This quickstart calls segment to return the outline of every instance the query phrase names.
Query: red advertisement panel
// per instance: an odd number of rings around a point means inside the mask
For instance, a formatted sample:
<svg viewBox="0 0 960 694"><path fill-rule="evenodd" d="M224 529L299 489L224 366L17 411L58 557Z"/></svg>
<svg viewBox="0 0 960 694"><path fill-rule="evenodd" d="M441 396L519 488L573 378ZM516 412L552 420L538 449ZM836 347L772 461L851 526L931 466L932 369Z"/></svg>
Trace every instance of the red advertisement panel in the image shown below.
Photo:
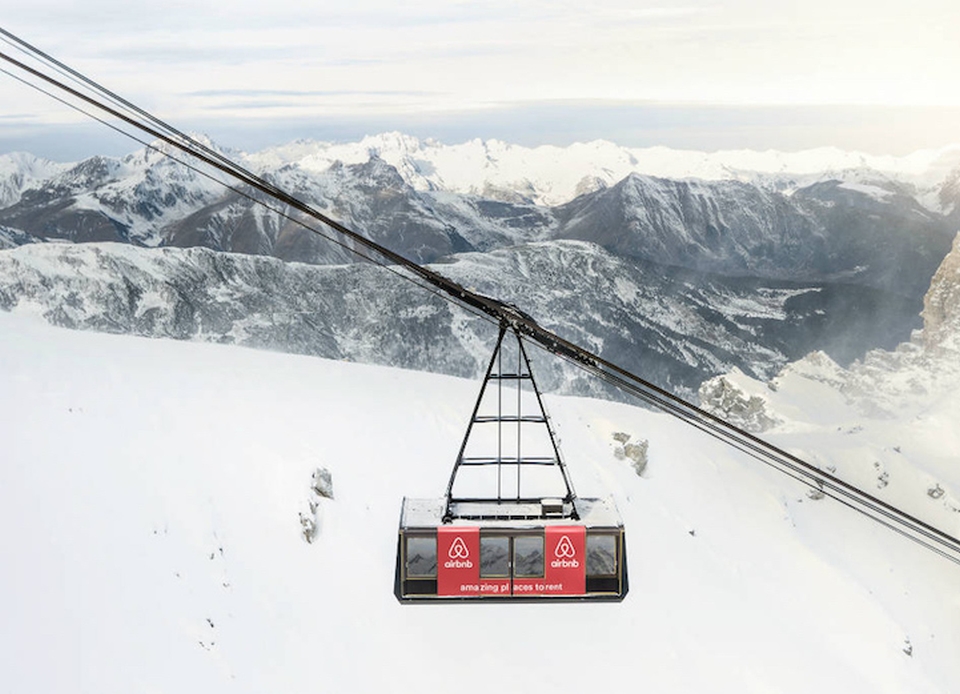
<svg viewBox="0 0 960 694"><path fill-rule="evenodd" d="M547 526L544 531L543 577L480 579L480 527L442 526L437 529L438 569L438 595L443 596L516 596L581 595L585 593L586 534L583 526Z"/></svg>
<svg viewBox="0 0 960 694"><path fill-rule="evenodd" d="M479 595L485 593L498 592L490 588L483 592L480 577L480 534L479 527L442 526L437 529L437 561L438 596ZM501 583L495 580L488 583Z"/></svg>
<svg viewBox="0 0 960 694"><path fill-rule="evenodd" d="M584 526L548 526L545 530L545 571L548 583L560 585L559 594L584 594L586 586L585 574L586 568L586 531Z"/></svg>
<svg viewBox="0 0 960 694"><path fill-rule="evenodd" d="M584 526L547 526L545 530L544 559L544 578L518 578L514 580L513 591L514 596L533 595L581 595L585 593L585 538L586 532Z"/></svg>

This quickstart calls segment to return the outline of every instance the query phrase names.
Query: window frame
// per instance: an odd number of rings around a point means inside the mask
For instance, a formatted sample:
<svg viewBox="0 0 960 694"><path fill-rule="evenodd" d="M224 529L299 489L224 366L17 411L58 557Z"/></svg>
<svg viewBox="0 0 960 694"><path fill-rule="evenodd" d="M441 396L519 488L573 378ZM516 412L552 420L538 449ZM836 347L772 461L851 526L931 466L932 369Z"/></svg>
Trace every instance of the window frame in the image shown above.
<svg viewBox="0 0 960 694"><path fill-rule="evenodd" d="M424 532L416 533L404 533L404 567L405 577L409 579L420 580L434 580L438 578L439 556L437 535ZM411 573L410 566L410 540L425 540L433 542L434 556L434 564L432 573Z"/></svg>
<svg viewBox="0 0 960 694"><path fill-rule="evenodd" d="M513 546L511 556L512 560L511 575L514 580L520 579L521 580L541 578L545 578L545 535L542 533L519 533L513 536ZM517 560L517 547L518 541L527 540L539 540L540 558L539 574L517 574L517 568L519 564Z"/></svg>
<svg viewBox="0 0 960 694"><path fill-rule="evenodd" d="M597 530L595 531L588 529L586 533L585 544L585 575L588 577L604 578L619 577L620 573L621 553L620 549L621 541L621 532L614 530ZM613 561L614 563L612 571L608 573L599 573L591 572L590 567L590 544L591 538L611 538L613 541Z"/></svg>
<svg viewBox="0 0 960 694"><path fill-rule="evenodd" d="M489 533L481 531L479 542L480 542L480 579L512 579L513 575L513 535L508 533L494 532ZM485 573L483 559L484 543L491 540L505 540L507 552L506 561L506 573Z"/></svg>

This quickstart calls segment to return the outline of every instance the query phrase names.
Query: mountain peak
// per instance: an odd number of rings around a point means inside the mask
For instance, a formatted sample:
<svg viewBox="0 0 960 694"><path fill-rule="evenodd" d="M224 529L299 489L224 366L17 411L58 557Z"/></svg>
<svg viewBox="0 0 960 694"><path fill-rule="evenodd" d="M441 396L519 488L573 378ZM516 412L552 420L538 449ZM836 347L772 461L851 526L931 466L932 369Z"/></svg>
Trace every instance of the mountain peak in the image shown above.
<svg viewBox="0 0 960 694"><path fill-rule="evenodd" d="M389 153L408 154L419 151L422 147L421 141L416 137L396 131L390 131L374 135L368 135L361 140L360 145L365 148L373 155L383 156L385 152Z"/></svg>

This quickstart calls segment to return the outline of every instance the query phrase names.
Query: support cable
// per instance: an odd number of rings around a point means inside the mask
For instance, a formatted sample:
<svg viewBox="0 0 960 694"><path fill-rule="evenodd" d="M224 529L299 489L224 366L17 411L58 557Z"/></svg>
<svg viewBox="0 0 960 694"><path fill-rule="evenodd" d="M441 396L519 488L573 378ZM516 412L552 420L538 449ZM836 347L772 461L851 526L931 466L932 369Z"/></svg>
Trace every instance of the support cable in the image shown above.
<svg viewBox="0 0 960 694"><path fill-rule="evenodd" d="M76 88L1 51L0 58L15 68L87 106L83 106L56 95L44 87L4 69L0 71L168 157L360 257L374 263L486 320L510 327L540 347L653 406L834 499L945 558L960 565L960 540L896 507L824 471L794 455L674 395L635 374L584 349L547 330L517 308L468 289L354 231L206 145L185 134L0 27L2 40L73 82ZM252 194L174 156L156 143L147 143L108 120L85 110L88 105L184 153L293 210L326 226L339 236L333 236Z"/></svg>

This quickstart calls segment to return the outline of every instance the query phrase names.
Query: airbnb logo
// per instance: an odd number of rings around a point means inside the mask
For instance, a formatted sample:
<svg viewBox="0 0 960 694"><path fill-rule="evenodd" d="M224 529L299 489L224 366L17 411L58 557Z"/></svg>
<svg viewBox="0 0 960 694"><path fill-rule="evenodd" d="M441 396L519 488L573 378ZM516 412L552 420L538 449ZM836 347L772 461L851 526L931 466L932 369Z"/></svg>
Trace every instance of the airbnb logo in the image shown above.
<svg viewBox="0 0 960 694"><path fill-rule="evenodd" d="M576 554L575 547L567 535L563 535L554 550L555 560L551 562L551 568L576 568L580 566L579 561L575 558Z"/></svg>
<svg viewBox="0 0 960 694"><path fill-rule="evenodd" d="M461 537L458 536L451 545L448 554L449 558L454 559L469 559L469 552L466 544Z"/></svg>
<svg viewBox="0 0 960 694"><path fill-rule="evenodd" d="M558 543L554 553L556 558L565 558L569 559L574 558L576 554L574 546L568 536L563 535Z"/></svg>
<svg viewBox="0 0 960 694"><path fill-rule="evenodd" d="M473 562L469 560L469 551L467 546L462 537L457 536L448 551L448 557L451 559L443 564L445 568L473 568Z"/></svg>

